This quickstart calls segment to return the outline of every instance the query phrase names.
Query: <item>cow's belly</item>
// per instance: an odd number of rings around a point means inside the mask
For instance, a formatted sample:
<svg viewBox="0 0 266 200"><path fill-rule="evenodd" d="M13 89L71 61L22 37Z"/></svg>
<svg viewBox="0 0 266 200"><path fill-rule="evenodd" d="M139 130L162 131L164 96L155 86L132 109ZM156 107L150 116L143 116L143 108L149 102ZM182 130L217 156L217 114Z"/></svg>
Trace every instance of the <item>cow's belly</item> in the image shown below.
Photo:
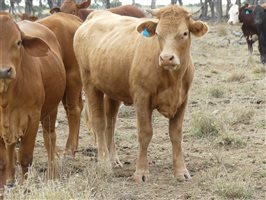
<svg viewBox="0 0 266 200"><path fill-rule="evenodd" d="M91 84L98 89L110 97L116 100L125 102L127 104L131 104L132 100L130 92L130 88L128 80L128 75L127 70L121 70L120 66L114 65L99 65L95 64L95 66L92 66L91 69L90 73L91 79ZM114 72L115 69L115 74Z"/></svg>
<svg viewBox="0 0 266 200"><path fill-rule="evenodd" d="M130 92L129 75L132 63L133 48L131 47L126 48L120 45L118 39L112 37L112 43L108 40L103 40L96 44L96 48L91 47L88 57L89 63L89 67L91 82L94 86L112 98L116 100L122 101L128 104L132 104L132 98ZM105 44L108 43L108 45Z"/></svg>

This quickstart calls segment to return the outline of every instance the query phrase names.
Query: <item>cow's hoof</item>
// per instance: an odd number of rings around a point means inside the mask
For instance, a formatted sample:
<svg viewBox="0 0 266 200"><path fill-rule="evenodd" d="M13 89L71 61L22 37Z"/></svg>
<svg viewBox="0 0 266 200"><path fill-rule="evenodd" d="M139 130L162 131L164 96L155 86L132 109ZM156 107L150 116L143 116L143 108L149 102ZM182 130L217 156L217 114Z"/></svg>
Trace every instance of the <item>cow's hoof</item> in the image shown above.
<svg viewBox="0 0 266 200"><path fill-rule="evenodd" d="M9 189L11 189L15 187L15 181L11 180L8 180L6 184L6 187Z"/></svg>
<svg viewBox="0 0 266 200"><path fill-rule="evenodd" d="M181 172L175 173L175 177L177 181L183 182L184 181L188 181L192 179L188 171L186 170L185 172Z"/></svg>
<svg viewBox="0 0 266 200"><path fill-rule="evenodd" d="M148 180L149 173L148 172L138 173L140 172L135 172L133 176L133 178L135 181L135 182L139 184L143 182L147 182Z"/></svg>

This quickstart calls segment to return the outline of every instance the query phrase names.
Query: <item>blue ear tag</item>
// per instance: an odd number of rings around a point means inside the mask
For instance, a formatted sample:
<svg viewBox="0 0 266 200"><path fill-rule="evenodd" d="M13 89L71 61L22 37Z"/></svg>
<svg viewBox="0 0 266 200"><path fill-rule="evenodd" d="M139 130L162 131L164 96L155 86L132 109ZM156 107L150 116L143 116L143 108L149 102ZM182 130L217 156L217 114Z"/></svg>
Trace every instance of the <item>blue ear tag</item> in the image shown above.
<svg viewBox="0 0 266 200"><path fill-rule="evenodd" d="M251 11L249 10L245 10L245 14L247 14L247 15L251 13Z"/></svg>
<svg viewBox="0 0 266 200"><path fill-rule="evenodd" d="M149 37L150 35L150 34L147 28L144 28L143 35L145 37Z"/></svg>

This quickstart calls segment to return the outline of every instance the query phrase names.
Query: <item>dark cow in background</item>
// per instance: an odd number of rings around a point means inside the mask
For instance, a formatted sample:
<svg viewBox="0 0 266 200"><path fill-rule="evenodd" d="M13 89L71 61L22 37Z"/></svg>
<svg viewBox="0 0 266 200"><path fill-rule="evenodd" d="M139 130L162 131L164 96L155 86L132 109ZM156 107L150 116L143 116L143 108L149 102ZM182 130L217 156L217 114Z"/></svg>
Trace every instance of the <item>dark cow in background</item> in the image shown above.
<svg viewBox="0 0 266 200"><path fill-rule="evenodd" d="M254 22L254 12L255 6L254 6L247 4L246 4L240 8L239 7L237 4L235 4L230 8L229 13L229 17L228 24L233 25L238 23L242 23L241 29L242 29L243 34L246 39L248 45L248 49L251 54L253 51L253 43L258 40L257 39L258 32ZM266 4L264 4L260 5L264 8L266 8Z"/></svg>
<svg viewBox="0 0 266 200"><path fill-rule="evenodd" d="M258 32L259 46L260 57L262 64L266 64L266 11L262 6L259 5L255 7L254 13L254 22Z"/></svg>
<svg viewBox="0 0 266 200"><path fill-rule="evenodd" d="M91 2L91 0L88 0L79 4L80 3L76 3L75 0L65 0L61 7L56 7L50 10L51 15L52 14L56 12L62 12L75 15L79 17L84 21L85 21L87 17L90 13L94 11L93 9L85 9L88 8L90 6ZM123 16L129 16L139 18L147 17L146 16L143 11L142 11L136 7L131 5L123 5L125 6L121 6L108 9L108 11L110 11L113 13Z"/></svg>
<svg viewBox="0 0 266 200"><path fill-rule="evenodd" d="M257 31L254 23L253 12L254 6L249 6L249 4L246 4L239 9L238 4L237 6L236 4L232 6L229 11L229 17L228 24L233 25L240 22L242 24L241 28L244 36L246 39L248 45L248 49L251 54L253 51L253 43L257 40L253 37L257 35Z"/></svg>

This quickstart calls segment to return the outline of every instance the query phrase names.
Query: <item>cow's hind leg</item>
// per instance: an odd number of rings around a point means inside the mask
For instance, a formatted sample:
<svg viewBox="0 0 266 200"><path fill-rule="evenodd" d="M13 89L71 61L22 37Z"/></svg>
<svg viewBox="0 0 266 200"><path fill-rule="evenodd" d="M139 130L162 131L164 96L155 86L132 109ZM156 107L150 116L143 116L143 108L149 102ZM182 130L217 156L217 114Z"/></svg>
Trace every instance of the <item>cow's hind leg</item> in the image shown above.
<svg viewBox="0 0 266 200"><path fill-rule="evenodd" d="M43 129L43 134L45 147L47 151L48 157L48 166L47 175L48 179L54 179L56 176L55 154L56 145L56 141L55 124L57 113L57 109L54 110L54 111L50 113L50 115L46 117L41 121Z"/></svg>
<svg viewBox="0 0 266 200"><path fill-rule="evenodd" d="M152 128L152 124L151 120L152 116L152 110L150 105L150 101L149 97L139 95L134 101L136 108L137 116L138 134L139 148L138 157L136 165L136 171L134 174L134 178L137 183L146 181L147 178L149 174L149 168L148 163L147 152L148 146L152 138L153 133Z"/></svg>
<svg viewBox="0 0 266 200"><path fill-rule="evenodd" d="M105 128L106 124L105 120L104 99L104 94L89 84L88 87L84 87L87 96L91 119L93 131L97 136L98 154L98 160L100 164L105 164L103 165L110 169L111 167L109 152L107 146L106 138L105 133Z"/></svg>
<svg viewBox="0 0 266 200"><path fill-rule="evenodd" d="M67 82L65 94L62 102L66 111L69 127L69 133L66 145L65 151L65 155L69 155L74 157L76 151L78 147L78 142L80 123L80 118L83 105L81 93L82 87L80 80L80 79L75 76L74 76L72 80L70 75L68 75L67 78Z"/></svg>
<svg viewBox="0 0 266 200"><path fill-rule="evenodd" d="M118 101L116 101L107 96L105 96L105 102L106 122L106 128L105 133L107 142L107 146L110 154L111 162L116 166L124 167L120 161L118 156L116 152L115 145L114 137L115 125L117 117L118 109L119 111L120 102Z"/></svg>
<svg viewBox="0 0 266 200"><path fill-rule="evenodd" d="M172 144L173 158L173 165L174 175L177 179L178 180L182 181L186 179L190 179L191 178L189 173L187 169L183 158L182 147L182 128L185 110L186 104L187 104L187 100L185 100L185 101L177 111L177 112L173 119L172 117L169 121L169 131L170 139Z"/></svg>

